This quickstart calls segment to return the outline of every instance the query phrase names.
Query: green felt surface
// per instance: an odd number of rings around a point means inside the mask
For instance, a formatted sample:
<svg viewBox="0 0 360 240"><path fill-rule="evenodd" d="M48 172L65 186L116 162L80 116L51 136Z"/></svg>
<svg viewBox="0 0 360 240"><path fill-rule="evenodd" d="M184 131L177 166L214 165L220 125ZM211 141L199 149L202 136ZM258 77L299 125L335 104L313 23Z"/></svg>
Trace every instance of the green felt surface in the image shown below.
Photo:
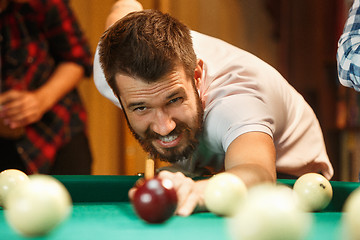
<svg viewBox="0 0 360 240"><path fill-rule="evenodd" d="M148 224L139 219L135 214L130 204L125 202L120 203L75 203L71 217L48 236L34 239L65 240L79 239L96 240L119 239L155 239L159 240L166 239L182 239L190 240L207 239L230 239L227 229L227 219L225 218L216 216L210 213L198 213L186 218L175 216L163 224ZM311 240L327 239L328 240L342 239L341 212L324 212L311 214L315 217L313 223L310 233L306 239ZM11 229L5 221L3 211L0 209L0 239L15 240L22 240L27 239L20 236Z"/></svg>
<svg viewBox="0 0 360 240"><path fill-rule="evenodd" d="M172 239L197 239L201 238L212 239L217 236L221 239L227 239L226 224L226 219L214 215L210 213L203 213L195 214L188 218L175 216L163 224L148 224L139 219L135 214L130 203L123 202L121 203L75 203L71 217L48 236L34 239L65 240L65 239L74 240L84 239L89 240L124 239L147 239L168 240L170 235ZM25 239L13 231L7 224L4 218L3 211L0 210L0 239L8 239L21 240Z"/></svg>
<svg viewBox="0 0 360 240"><path fill-rule="evenodd" d="M132 207L127 198L127 190L133 186L138 177L132 176L56 176L68 189L74 201L73 211L70 217L66 221L47 236L33 239L60 240L77 240L81 239L90 240L127 239L157 239L155 240L170 239L174 240L181 239L189 240L210 239L230 239L227 229L227 218L219 217L211 213L197 213L187 217L174 216L170 220L163 224L147 224L137 217ZM331 240L344 239L343 235L343 227L341 222L342 212L341 213L342 205L346 198L359 184L355 183L331 182L334 189L334 198L331 204L325 211L317 213L310 213L314 219L311 230L307 238L309 240L317 240L322 239ZM23 240L29 238L24 238L13 231L7 223L4 216L5 210L0 208L0 240ZM293 185L293 180L280 180L281 184Z"/></svg>

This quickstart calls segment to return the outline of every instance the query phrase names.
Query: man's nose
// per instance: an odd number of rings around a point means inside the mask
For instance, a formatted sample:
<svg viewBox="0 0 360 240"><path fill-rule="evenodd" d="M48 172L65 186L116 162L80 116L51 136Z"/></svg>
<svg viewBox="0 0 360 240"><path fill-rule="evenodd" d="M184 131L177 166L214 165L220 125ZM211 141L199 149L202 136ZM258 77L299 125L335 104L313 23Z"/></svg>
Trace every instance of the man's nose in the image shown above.
<svg viewBox="0 0 360 240"><path fill-rule="evenodd" d="M158 134L162 136L165 136L172 132L175 129L176 125L175 121L172 118L168 113L162 110L158 110L155 114L152 125L152 130Z"/></svg>

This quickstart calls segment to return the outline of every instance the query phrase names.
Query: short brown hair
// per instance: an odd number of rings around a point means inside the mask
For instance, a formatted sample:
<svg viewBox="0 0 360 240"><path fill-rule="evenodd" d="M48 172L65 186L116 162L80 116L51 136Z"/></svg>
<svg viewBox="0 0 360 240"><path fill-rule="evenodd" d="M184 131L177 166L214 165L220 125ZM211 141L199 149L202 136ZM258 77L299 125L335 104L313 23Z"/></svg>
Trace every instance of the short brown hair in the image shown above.
<svg viewBox="0 0 360 240"><path fill-rule="evenodd" d="M196 65L196 56L193 47L190 31L187 26L169 15L156 10L146 10L130 13L115 23L102 35L99 45L99 53L100 61L106 80L117 96L120 96L115 83L115 75L119 73L151 82L155 81L171 71L179 62L184 68L186 75L192 79Z"/></svg>

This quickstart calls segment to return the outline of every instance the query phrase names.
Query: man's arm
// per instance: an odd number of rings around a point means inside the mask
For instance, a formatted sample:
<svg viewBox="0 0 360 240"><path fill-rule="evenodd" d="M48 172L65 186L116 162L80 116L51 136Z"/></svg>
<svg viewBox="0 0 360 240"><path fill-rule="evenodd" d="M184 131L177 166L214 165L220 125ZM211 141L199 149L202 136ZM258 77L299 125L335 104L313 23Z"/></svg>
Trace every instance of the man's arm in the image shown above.
<svg viewBox="0 0 360 240"><path fill-rule="evenodd" d="M118 20L127 15L128 13L136 11L140 11L144 9L143 8L141 4L138 1L134 0L118 0L113 6L110 13L107 18L105 28L106 26L106 30L109 27Z"/></svg>
<svg viewBox="0 0 360 240"><path fill-rule="evenodd" d="M241 178L247 186L250 186L265 182L275 182L276 178L276 166L275 168L276 152L272 138L268 134L260 132L250 132L239 136L229 146L225 155L225 170L234 174Z"/></svg>
<svg viewBox="0 0 360 240"><path fill-rule="evenodd" d="M138 1L134 0L118 0L113 6L106 20L105 29L109 28L111 25L117 21L131 12L139 11L144 10L142 6ZM115 105L121 108L120 104L117 98L108 84L105 79L105 77L99 61L98 48L97 48L95 53L94 60L93 68L94 80L95 85L101 94L112 101Z"/></svg>
<svg viewBox="0 0 360 240"><path fill-rule="evenodd" d="M272 139L268 134L260 132L250 132L239 136L229 146L225 155L225 171L234 174L244 181L247 187L266 182L275 182L276 178L276 172L275 161L276 157L275 148ZM178 195L178 208L176 212L178 215L187 216L191 214L197 208L202 209L205 207L204 200L204 193L208 180L194 181L180 173L173 173L165 171L159 172L159 177L172 180ZM130 192L130 198L133 193Z"/></svg>

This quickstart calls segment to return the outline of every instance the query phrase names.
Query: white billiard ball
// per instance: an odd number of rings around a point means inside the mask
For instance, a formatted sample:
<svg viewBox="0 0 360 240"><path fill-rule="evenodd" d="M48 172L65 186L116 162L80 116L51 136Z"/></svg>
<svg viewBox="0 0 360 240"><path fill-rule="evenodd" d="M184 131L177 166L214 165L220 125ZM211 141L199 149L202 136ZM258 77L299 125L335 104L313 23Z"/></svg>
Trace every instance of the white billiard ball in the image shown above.
<svg viewBox="0 0 360 240"><path fill-rule="evenodd" d="M312 222L312 215L303 211L298 207L296 197L291 188L284 186L279 186L272 184L263 184L249 189L247 198L234 216L228 219L227 224L231 239L236 240L270 240L287 239L300 240L307 236Z"/></svg>
<svg viewBox="0 0 360 240"><path fill-rule="evenodd" d="M344 237L344 239L360 239L360 188L358 188L352 192L348 197L345 202L343 209L342 221L343 227L343 234L348 237Z"/></svg>
<svg viewBox="0 0 360 240"><path fill-rule="evenodd" d="M10 192L7 199L6 204L5 216L8 223L15 231L24 236L29 237L43 236L47 234L65 220L70 214L72 210L72 203L71 198L66 188L56 179L48 175L31 175L29 177L30 181L17 187Z"/></svg>
<svg viewBox="0 0 360 240"><path fill-rule="evenodd" d="M230 173L224 172L215 175L210 178L207 185L205 189L204 196L205 205L208 210L218 215L223 216L230 216L235 213L237 208L241 203L246 196L247 190L246 186L242 180L238 177Z"/></svg>
<svg viewBox="0 0 360 240"><path fill-rule="evenodd" d="M293 190L297 193L299 200L300 207L307 211L320 211L327 207L331 200L333 195L332 187L329 181L325 177L320 174L314 173L307 173L298 178L293 186Z"/></svg>
<svg viewBox="0 0 360 240"><path fill-rule="evenodd" d="M12 189L17 186L22 184L27 181L28 181L28 176L23 172L19 170L15 169L8 169L1 172L0 173L0 207L4 207L7 196Z"/></svg>

